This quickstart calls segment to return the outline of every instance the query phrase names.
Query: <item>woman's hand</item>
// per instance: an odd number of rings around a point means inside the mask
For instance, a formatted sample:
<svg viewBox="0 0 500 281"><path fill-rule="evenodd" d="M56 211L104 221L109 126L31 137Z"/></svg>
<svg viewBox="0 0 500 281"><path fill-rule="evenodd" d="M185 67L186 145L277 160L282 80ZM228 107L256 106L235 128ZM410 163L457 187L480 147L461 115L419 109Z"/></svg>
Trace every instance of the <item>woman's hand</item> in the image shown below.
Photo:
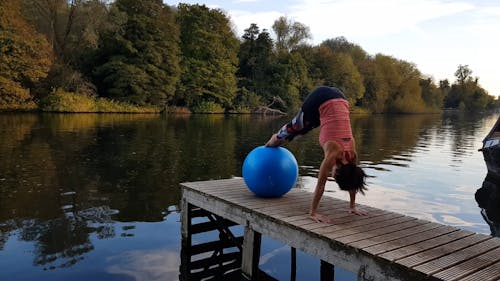
<svg viewBox="0 0 500 281"><path fill-rule="evenodd" d="M278 147L284 145L287 141L285 139L281 139L277 138L277 134L273 134L266 144L265 145L265 146L270 147Z"/></svg>

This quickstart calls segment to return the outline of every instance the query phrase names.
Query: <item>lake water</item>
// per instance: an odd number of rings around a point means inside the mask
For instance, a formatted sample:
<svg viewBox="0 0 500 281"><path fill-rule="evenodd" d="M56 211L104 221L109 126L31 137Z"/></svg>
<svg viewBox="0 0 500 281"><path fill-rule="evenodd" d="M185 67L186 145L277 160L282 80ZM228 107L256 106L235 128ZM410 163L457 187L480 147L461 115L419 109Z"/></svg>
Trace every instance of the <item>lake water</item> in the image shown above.
<svg viewBox="0 0 500 281"><path fill-rule="evenodd" d="M179 209L179 182L236 177L241 177L241 165L247 153L262 143L288 119L282 118L246 116L196 115L191 116L66 114L2 114L0 118L0 280L135 280L179 280L181 243ZM437 115L352 115L352 125L362 166L370 176L366 196L359 196L360 203L474 231L489 234L489 228L480 215L474 195L486 176L486 167L480 152L481 142L499 115L472 115L456 113L446 113ZM300 168L300 177L296 187L313 190L322 155L316 130L286 146L297 158ZM264 236L259 268L279 280L290 279L290 248ZM297 259L297 280L319 280L319 260L299 252ZM338 190L334 182L328 181L325 195L348 200L347 193ZM355 280L355 274L338 269L336 274L340 280Z"/></svg>

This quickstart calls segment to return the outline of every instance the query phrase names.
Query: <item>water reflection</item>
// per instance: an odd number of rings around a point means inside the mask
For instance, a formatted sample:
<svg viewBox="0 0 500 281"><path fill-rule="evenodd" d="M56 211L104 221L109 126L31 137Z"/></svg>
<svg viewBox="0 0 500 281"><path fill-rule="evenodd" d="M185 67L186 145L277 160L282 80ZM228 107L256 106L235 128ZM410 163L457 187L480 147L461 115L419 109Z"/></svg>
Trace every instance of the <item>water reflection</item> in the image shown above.
<svg viewBox="0 0 500 281"><path fill-rule="evenodd" d="M180 197L179 182L241 176L241 166L244 158L255 146L262 145L288 118L266 118L258 116L184 115L179 116L99 114L68 115L64 114L0 114L0 240L0 269L10 268L16 260L3 257L29 257L35 267L43 269L60 269L78 265L90 267L81 260L97 258L91 254L107 247L117 247L117 253L99 253L117 263L109 267L112 274L123 275L129 264L140 265L135 260L145 255L149 258L169 256L179 248L180 235L160 238L169 250L156 252L124 248L134 240L141 245L150 242L152 231L137 226L144 222L162 226L167 217L177 214ZM491 125L493 119L487 116L469 116L461 114L439 115L372 116L354 115L352 121L361 163L371 176L369 198L373 202L386 202L381 206L411 214L419 212L421 217L457 225L485 231L477 224L485 222L463 211L469 207L477 177L484 168L484 163L476 161L477 140ZM322 157L317 130L287 146L299 161L301 178L298 186L308 188L313 185ZM29 242L34 248L20 253L16 248L21 242ZM180 228L178 221L168 222L171 229ZM170 276L172 269L168 269L159 275ZM29 263L22 270L31 271ZM125 254L125 261L116 257Z"/></svg>
<svg viewBox="0 0 500 281"><path fill-rule="evenodd" d="M489 173L483 183L481 187L476 191L475 196L476 201L478 205L481 210L481 214L484 220L490 227L491 235L496 237L500 237L500 183L494 179Z"/></svg>

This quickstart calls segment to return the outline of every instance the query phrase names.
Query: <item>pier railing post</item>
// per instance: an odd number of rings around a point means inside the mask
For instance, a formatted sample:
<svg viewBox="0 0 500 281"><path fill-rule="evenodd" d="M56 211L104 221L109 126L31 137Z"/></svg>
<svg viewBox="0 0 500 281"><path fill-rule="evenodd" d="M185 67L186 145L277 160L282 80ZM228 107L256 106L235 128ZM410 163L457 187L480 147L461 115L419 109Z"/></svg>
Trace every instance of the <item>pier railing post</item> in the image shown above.
<svg viewBox="0 0 500 281"><path fill-rule="evenodd" d="M261 234L255 231L248 226L245 226L244 233L243 245L242 250L242 265L241 270L243 277L247 280L257 280L259 268L258 269L260 255L261 239Z"/></svg>

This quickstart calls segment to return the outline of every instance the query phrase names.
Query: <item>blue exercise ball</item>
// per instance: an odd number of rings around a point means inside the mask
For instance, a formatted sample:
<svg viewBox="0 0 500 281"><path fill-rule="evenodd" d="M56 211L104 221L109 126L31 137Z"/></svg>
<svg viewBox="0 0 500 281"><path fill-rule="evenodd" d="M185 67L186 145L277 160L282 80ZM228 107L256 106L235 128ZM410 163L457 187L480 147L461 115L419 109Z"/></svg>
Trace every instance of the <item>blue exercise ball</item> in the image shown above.
<svg viewBox="0 0 500 281"><path fill-rule="evenodd" d="M288 150L282 147L272 148L274 147L259 146L252 150L247 156L244 161L242 171L243 178L248 188L259 197L271 198L275 197L279 197L287 193L294 185L298 177L298 164L293 154Z"/></svg>

